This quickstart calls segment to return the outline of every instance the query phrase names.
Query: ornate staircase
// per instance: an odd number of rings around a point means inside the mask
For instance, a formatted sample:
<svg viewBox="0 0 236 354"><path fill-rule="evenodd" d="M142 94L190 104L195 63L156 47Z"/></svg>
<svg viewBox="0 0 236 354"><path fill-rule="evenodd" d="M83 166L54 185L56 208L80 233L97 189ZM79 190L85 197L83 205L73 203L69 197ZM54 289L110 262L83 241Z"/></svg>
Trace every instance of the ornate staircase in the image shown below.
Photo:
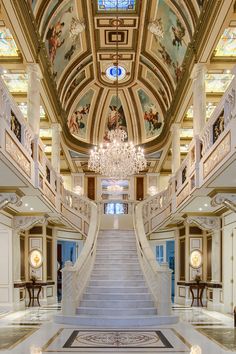
<svg viewBox="0 0 236 354"><path fill-rule="evenodd" d="M55 316L55 322L71 324L84 327L105 328L145 327L177 322L177 316L172 316L158 315L157 307L144 278L140 265L137 250L136 239L134 231L107 230L105 231L100 231L97 238L96 255L89 279L80 298L79 307L76 303L76 310L74 314L67 314Z"/></svg>

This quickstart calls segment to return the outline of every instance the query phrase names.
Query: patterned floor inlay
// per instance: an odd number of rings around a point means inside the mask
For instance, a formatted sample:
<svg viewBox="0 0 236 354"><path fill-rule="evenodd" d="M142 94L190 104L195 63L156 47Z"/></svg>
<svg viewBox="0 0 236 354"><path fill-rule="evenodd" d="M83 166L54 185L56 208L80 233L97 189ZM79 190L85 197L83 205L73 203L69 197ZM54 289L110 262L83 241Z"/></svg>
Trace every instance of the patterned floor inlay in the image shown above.
<svg viewBox="0 0 236 354"><path fill-rule="evenodd" d="M172 351L185 352L189 352L190 345L175 331L171 329L165 329L154 331L115 331L94 331L74 330L63 328L43 347L43 352L65 352L75 352L79 351L82 352L87 349L102 349L103 353L107 349L118 349L116 348L130 349L134 348L139 349L144 349L146 348L154 350L154 352L168 352Z"/></svg>
<svg viewBox="0 0 236 354"><path fill-rule="evenodd" d="M17 328L15 327L0 327L0 350L11 349L20 343L34 333L37 329L38 328L22 327Z"/></svg>
<svg viewBox="0 0 236 354"><path fill-rule="evenodd" d="M203 334L211 340L215 342L221 347L227 350L235 351L236 349L236 328L197 328L198 331Z"/></svg>

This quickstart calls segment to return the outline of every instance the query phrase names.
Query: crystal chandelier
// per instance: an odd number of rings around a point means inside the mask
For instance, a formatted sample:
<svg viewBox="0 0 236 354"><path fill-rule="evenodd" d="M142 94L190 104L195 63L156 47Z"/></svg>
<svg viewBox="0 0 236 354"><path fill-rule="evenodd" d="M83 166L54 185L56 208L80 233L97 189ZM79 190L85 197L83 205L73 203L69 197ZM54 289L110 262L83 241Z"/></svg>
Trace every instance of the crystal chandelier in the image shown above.
<svg viewBox="0 0 236 354"><path fill-rule="evenodd" d="M120 128L116 128L115 130L110 130L108 133L108 138L109 142L101 144L99 148L95 147L91 152L88 164L89 169L105 176L110 177L116 179L123 179L134 174L136 174L143 170L147 167L147 162L145 158L143 150L139 146L137 150L132 142L126 142L128 136L126 132ZM118 6L117 4L116 33L116 56L115 54L116 62L113 64L118 68L119 66L118 37L118 26L119 22L118 13ZM116 70L116 88L117 108L118 106L118 70Z"/></svg>
<svg viewBox="0 0 236 354"><path fill-rule="evenodd" d="M163 39L164 35L164 32L162 24L161 19L160 19L152 21L148 25L148 30L153 34L159 38Z"/></svg>
<svg viewBox="0 0 236 354"><path fill-rule="evenodd" d="M143 150L139 146L137 150L132 142L124 142L127 137L127 133L123 130L117 129L109 131L108 136L110 143L101 144L99 148L95 147L91 152L90 158L88 164L88 168L96 172L97 173L117 179L122 179L128 176L139 173L141 171L146 168L147 164L144 154Z"/></svg>

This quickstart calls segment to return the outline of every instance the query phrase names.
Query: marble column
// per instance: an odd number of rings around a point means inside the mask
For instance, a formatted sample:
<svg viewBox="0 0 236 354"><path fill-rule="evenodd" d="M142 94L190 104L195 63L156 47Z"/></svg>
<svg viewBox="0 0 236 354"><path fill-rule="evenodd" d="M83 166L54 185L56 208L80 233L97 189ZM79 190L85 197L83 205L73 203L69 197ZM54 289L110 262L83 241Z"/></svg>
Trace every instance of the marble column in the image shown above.
<svg viewBox="0 0 236 354"><path fill-rule="evenodd" d="M20 234L19 230L13 230L13 277L14 283L21 282L21 276L20 272L21 266L21 262L20 243Z"/></svg>
<svg viewBox="0 0 236 354"><path fill-rule="evenodd" d="M29 125L30 125L32 129L34 134L37 136L39 135L40 123L40 79L42 78L40 70L38 64L32 63L34 64L28 64L27 73L28 71L28 85L27 106L27 114Z"/></svg>
<svg viewBox="0 0 236 354"><path fill-rule="evenodd" d="M212 282L214 283L218 283L222 280L220 279L221 275L221 231L219 230L214 230L212 236L212 259L211 263L212 271Z"/></svg>
<svg viewBox="0 0 236 354"><path fill-rule="evenodd" d="M172 136L172 175L174 175L176 173L180 166L181 161L180 150L180 124L178 123L174 123L171 128Z"/></svg>
<svg viewBox="0 0 236 354"><path fill-rule="evenodd" d="M194 137L199 136L201 132L205 125L206 119L206 97L205 82L205 78L206 68L204 64L198 63L199 64L195 64L191 77L193 81L193 133Z"/></svg>
<svg viewBox="0 0 236 354"><path fill-rule="evenodd" d="M52 126L52 150L51 161L53 169L59 174L60 172L60 137L61 127L59 123L53 123Z"/></svg>

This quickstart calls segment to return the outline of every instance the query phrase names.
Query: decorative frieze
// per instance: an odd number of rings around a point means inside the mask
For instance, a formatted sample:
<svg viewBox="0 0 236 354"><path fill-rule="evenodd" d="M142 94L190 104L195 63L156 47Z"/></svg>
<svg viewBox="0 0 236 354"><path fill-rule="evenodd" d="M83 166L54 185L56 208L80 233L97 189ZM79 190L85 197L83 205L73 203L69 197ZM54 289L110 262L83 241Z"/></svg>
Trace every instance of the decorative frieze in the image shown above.
<svg viewBox="0 0 236 354"><path fill-rule="evenodd" d="M29 229L36 224L39 224L37 223L43 224L47 222L48 218L48 216L46 215L42 215L40 216L14 216L13 221L13 228L18 231L28 230Z"/></svg>
<svg viewBox="0 0 236 354"><path fill-rule="evenodd" d="M186 223L189 224L195 224L199 227L204 230L219 230L221 227L221 219L220 217L212 216L188 216L186 220Z"/></svg>

